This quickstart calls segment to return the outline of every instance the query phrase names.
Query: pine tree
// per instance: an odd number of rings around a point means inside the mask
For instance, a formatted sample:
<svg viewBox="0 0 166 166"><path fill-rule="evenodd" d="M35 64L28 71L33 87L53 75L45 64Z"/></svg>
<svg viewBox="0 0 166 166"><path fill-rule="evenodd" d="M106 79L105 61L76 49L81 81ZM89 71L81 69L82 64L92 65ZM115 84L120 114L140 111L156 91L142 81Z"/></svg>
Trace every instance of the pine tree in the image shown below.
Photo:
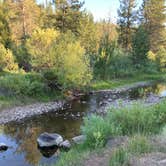
<svg viewBox="0 0 166 166"><path fill-rule="evenodd" d="M10 19L9 21L12 34L13 39L14 39L18 46L21 42L24 42L27 36L31 35L32 31L37 27L38 27L40 15L40 9L37 5L35 1L36 0L16 0L14 1L10 0L6 0L6 2L10 11Z"/></svg>
<svg viewBox="0 0 166 166"><path fill-rule="evenodd" d="M156 53L161 46L162 46L166 47L166 40L165 29L166 15L165 11L166 7L165 4L165 0L145 0L143 1L142 10L142 19L141 21L142 23L145 27L149 34L150 40L150 48L152 52Z"/></svg>
<svg viewBox="0 0 166 166"><path fill-rule="evenodd" d="M69 30L75 34L76 36L79 35L80 21L81 17L82 19L82 14L81 9L83 6L84 2L80 2L79 0L69 0L71 1L63 0L57 0L56 3L56 28L62 32L67 32Z"/></svg>
<svg viewBox="0 0 166 166"><path fill-rule="evenodd" d="M11 40L11 34L9 26L9 12L5 3L4 2L0 2L0 43L2 43L6 48L10 48L11 46L12 41Z"/></svg>
<svg viewBox="0 0 166 166"><path fill-rule="evenodd" d="M135 0L120 0L120 7L118 11L118 24L119 38L118 40L119 42L122 46L124 48L127 50L130 50L131 48L131 42L133 30L133 27L136 20L136 13L135 9L136 5L135 4Z"/></svg>

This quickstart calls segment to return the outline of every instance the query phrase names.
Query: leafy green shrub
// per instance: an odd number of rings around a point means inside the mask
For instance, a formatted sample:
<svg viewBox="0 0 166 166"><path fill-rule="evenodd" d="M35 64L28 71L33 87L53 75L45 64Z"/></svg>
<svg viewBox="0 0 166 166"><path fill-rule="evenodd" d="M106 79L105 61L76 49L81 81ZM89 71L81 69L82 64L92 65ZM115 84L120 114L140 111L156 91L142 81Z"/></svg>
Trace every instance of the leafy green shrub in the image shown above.
<svg viewBox="0 0 166 166"><path fill-rule="evenodd" d="M99 52L99 57L95 65L94 72L95 78L108 79L122 77L130 76L134 74L135 73L135 69L132 63L132 60L130 54L126 53L116 45L117 44L112 43L104 49L103 47L101 52Z"/></svg>
<svg viewBox="0 0 166 166"><path fill-rule="evenodd" d="M85 118L84 121L84 126L82 126L82 132L87 138L85 144L89 146L90 147L94 148L101 147L106 143L106 139L112 132L112 130L109 125L108 121L105 121L105 119L99 116L93 115L89 118Z"/></svg>
<svg viewBox="0 0 166 166"><path fill-rule="evenodd" d="M23 96L28 96L35 97L43 95L44 92L46 92L46 87L44 83L42 80L41 76L36 77L24 74L12 74L14 75L9 75L1 76L0 79L0 86L1 88L14 94L14 95Z"/></svg>

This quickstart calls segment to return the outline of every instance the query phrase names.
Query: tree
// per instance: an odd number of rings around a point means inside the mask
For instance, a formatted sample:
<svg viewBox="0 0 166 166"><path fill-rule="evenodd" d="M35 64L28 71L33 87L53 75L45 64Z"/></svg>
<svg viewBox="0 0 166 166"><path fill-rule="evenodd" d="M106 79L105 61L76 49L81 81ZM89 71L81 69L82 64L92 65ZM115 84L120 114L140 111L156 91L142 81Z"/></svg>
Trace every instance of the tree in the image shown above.
<svg viewBox="0 0 166 166"><path fill-rule="evenodd" d="M80 40L81 44L84 48L86 52L86 54L92 56L96 54L97 54L98 48L99 36L97 27L95 23L94 22L92 14L85 12L83 12L83 15L81 20L80 21L80 25L79 34L80 34L78 38Z"/></svg>
<svg viewBox="0 0 166 166"><path fill-rule="evenodd" d="M161 70L166 68L166 49L162 46L161 45L157 53L156 54L156 59L159 64Z"/></svg>
<svg viewBox="0 0 166 166"><path fill-rule="evenodd" d="M120 45L121 43L122 47L126 49L126 50L130 50L131 48L131 42L132 38L133 28L136 18L136 13L135 9L136 7L135 0L120 0L120 7L118 11L118 26L119 38L118 40Z"/></svg>
<svg viewBox="0 0 166 166"><path fill-rule="evenodd" d="M132 42L132 58L134 63L136 67L142 67L140 66L145 65L145 63L147 60L147 54L150 48L149 40L149 36L147 32L144 27L140 26L137 30L133 37Z"/></svg>
<svg viewBox="0 0 166 166"><path fill-rule="evenodd" d="M41 30L39 29L40 30L34 32L31 37L27 42L27 47L30 52L32 59L31 63L34 70L43 72L47 70L52 70L55 74L58 79L59 83L65 88L70 87L78 87L84 85L86 85L90 81L92 77L91 72L88 56L85 56L85 51L84 50L80 45L79 41L77 41L74 35L70 32L69 32L65 34L58 35L60 34L56 31L52 29Z"/></svg>
<svg viewBox="0 0 166 166"><path fill-rule="evenodd" d="M10 28L12 33L12 37L16 43L16 45L19 45L22 41L22 43L25 42L25 39L32 34L33 30L37 28L39 24L40 13L40 9L37 5L35 1L36 0L16 0L14 1L10 0L6 0L6 4L7 4L10 11L10 20L9 18Z"/></svg>
<svg viewBox="0 0 166 166"><path fill-rule="evenodd" d="M142 17L141 21L143 25L144 25L149 34L150 42L150 50L155 53L159 50L162 45L165 47L166 47L166 42L165 25L166 20L165 5L165 0L145 0L143 1L142 10Z"/></svg>
<svg viewBox="0 0 166 166"><path fill-rule="evenodd" d="M69 0L71 1L65 0L56 0L56 25L55 25L58 30L64 33L68 31L69 30L73 33L78 36L79 34L80 22L81 17L82 19L82 15L81 8L82 8L84 3L79 1L80 0Z"/></svg>
<svg viewBox="0 0 166 166"><path fill-rule="evenodd" d="M43 29L37 29L37 30L33 32L31 38L27 40L26 45L26 47L29 52L31 56L31 64L34 70L39 71L41 71L47 69L53 68L53 67L55 63L55 58L53 50L52 49L54 43L55 45L55 41L57 37L59 34L58 32L52 29L47 29L41 30Z"/></svg>
<svg viewBox="0 0 166 166"><path fill-rule="evenodd" d="M9 26L9 10L7 8L6 3L2 2L0 2L0 43L1 43L7 48L11 48L11 42L12 44L11 38L11 34Z"/></svg>
<svg viewBox="0 0 166 166"><path fill-rule="evenodd" d="M0 45L0 70L3 71L1 70L5 71L3 70L12 71L16 71L18 70L18 66L14 61L14 57L12 53L9 49L6 49L1 43Z"/></svg>

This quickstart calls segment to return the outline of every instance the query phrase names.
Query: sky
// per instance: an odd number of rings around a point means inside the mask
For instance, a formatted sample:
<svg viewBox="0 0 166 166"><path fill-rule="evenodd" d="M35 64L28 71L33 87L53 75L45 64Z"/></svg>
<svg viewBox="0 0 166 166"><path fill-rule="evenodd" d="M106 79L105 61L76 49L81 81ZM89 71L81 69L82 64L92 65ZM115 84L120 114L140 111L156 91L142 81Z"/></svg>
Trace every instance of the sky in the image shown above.
<svg viewBox="0 0 166 166"><path fill-rule="evenodd" d="M84 0L85 2L85 3L84 7L93 14L95 22L96 21L97 21L101 19L108 18L112 18L110 19L114 22L116 22L117 14L117 10L119 7L119 0ZM138 4L140 4L142 0L136 0ZM42 0L36 0L39 2L44 1Z"/></svg>
<svg viewBox="0 0 166 166"><path fill-rule="evenodd" d="M119 7L119 0L85 0L85 8L89 11L94 15L94 19L96 20L100 20L101 19L110 17L112 21L115 21L117 16L117 10Z"/></svg>

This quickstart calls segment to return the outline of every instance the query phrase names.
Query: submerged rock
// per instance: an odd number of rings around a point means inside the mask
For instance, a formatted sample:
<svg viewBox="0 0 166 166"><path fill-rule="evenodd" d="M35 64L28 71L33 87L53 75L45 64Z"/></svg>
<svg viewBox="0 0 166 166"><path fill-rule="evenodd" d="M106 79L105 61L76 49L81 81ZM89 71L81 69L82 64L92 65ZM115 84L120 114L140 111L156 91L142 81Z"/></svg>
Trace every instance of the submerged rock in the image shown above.
<svg viewBox="0 0 166 166"><path fill-rule="evenodd" d="M59 146L63 141L63 139L61 135L54 133L43 133L38 137L37 142L40 148L41 147L46 147Z"/></svg>
<svg viewBox="0 0 166 166"><path fill-rule="evenodd" d="M9 148L8 147L6 144L2 143L0 143L0 151L5 151Z"/></svg>
<svg viewBox="0 0 166 166"><path fill-rule="evenodd" d="M84 135L79 135L81 136L77 136L72 138L72 142L75 144L81 144L85 142L86 138L86 136Z"/></svg>

